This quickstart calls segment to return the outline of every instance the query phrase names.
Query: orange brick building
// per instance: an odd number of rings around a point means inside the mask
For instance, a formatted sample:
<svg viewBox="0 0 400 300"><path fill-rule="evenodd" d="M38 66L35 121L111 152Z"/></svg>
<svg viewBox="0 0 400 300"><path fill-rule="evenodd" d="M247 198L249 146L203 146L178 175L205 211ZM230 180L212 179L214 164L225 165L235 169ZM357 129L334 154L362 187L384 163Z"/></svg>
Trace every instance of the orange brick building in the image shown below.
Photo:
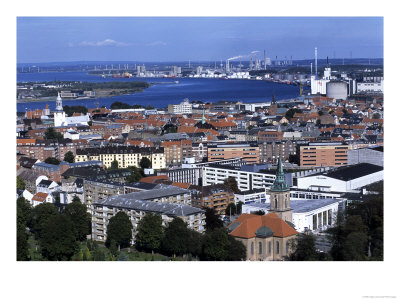
<svg viewBox="0 0 400 300"><path fill-rule="evenodd" d="M300 166L308 166L312 167L317 166L336 166L347 165L347 153L351 148L351 146L341 142L335 142L333 143L310 143L307 145L299 145L299 160Z"/></svg>

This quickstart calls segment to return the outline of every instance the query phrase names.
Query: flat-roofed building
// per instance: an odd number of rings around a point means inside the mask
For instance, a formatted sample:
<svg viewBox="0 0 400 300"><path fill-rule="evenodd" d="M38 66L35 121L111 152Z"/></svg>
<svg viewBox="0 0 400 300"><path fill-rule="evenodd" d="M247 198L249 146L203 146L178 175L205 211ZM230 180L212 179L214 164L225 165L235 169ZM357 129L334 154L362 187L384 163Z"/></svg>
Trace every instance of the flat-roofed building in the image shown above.
<svg viewBox="0 0 400 300"><path fill-rule="evenodd" d="M300 166L306 166L310 167L319 166L338 166L347 165L347 153L351 148L351 146L345 143L339 142L329 142L327 143L310 143L307 145L298 145L298 150L299 160Z"/></svg>
<svg viewBox="0 0 400 300"><path fill-rule="evenodd" d="M305 189L317 191L334 192L354 192L367 185L384 180L383 179L383 167L365 163L342 167L332 171L299 178L297 178L297 187L301 189Z"/></svg>
<svg viewBox="0 0 400 300"><path fill-rule="evenodd" d="M222 215L226 214L226 208L229 203L234 203L234 193L223 184L216 184L218 185L202 186L191 186L190 188L192 195L192 206L201 208L204 207L215 209L216 213Z"/></svg>
<svg viewBox="0 0 400 300"><path fill-rule="evenodd" d="M213 161L221 160L226 159L236 158L240 157L244 161L250 164L255 164L260 162L260 157L259 148L257 144L253 144L249 143L250 144L226 144L208 145L208 161L212 162Z"/></svg>
<svg viewBox="0 0 400 300"><path fill-rule="evenodd" d="M379 146L377 147L365 148L350 150L347 152L348 156L348 165L352 165L362 163L368 163L376 165L381 166L383 167L384 163L384 157L383 146Z"/></svg>
<svg viewBox="0 0 400 300"><path fill-rule="evenodd" d="M132 232L133 244L135 243L135 237L137 233L137 226L139 221L149 212L162 215L163 226L168 224L174 217L178 217L187 223L189 228L197 231L201 233L204 231L205 221L205 211L188 205L172 203L158 202L153 201L154 199L149 198L146 200L138 199L138 195L144 192L137 192L124 195L118 195L100 200L92 204L92 240L101 241L105 242L107 238L107 226L111 217L115 216L120 211L126 212L132 222L133 228ZM159 193L154 193L154 197L159 197Z"/></svg>

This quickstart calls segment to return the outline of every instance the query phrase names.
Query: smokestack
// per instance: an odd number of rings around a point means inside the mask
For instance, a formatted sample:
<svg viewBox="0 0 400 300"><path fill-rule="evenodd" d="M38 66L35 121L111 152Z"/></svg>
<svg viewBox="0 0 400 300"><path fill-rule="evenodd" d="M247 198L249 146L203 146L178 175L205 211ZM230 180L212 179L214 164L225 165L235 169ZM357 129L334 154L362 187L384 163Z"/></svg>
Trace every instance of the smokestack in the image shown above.
<svg viewBox="0 0 400 300"><path fill-rule="evenodd" d="M317 78L318 75L317 74L317 47L315 47L315 78L317 81L318 76Z"/></svg>
<svg viewBox="0 0 400 300"><path fill-rule="evenodd" d="M312 67L312 65L313 65L311 61L311 73L310 73L312 77L313 72Z"/></svg>
<svg viewBox="0 0 400 300"><path fill-rule="evenodd" d="M327 57L327 67L329 67L328 56Z"/></svg>

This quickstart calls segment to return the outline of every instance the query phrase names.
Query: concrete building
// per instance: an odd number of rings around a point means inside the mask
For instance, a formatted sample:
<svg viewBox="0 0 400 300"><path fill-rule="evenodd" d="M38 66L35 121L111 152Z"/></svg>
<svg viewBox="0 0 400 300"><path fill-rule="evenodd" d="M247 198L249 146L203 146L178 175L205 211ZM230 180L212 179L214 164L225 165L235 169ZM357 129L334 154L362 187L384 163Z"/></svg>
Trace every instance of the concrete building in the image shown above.
<svg viewBox="0 0 400 300"><path fill-rule="evenodd" d="M164 149L165 158L165 162L166 166L171 165L180 165L185 158L189 158L193 157L192 148L192 141L190 140L179 140L177 141L163 141L161 145Z"/></svg>
<svg viewBox="0 0 400 300"><path fill-rule="evenodd" d="M259 148L256 144L220 144L218 145L208 145L208 159L210 162L218 160L235 158L240 157L244 161L250 164L259 163L260 159Z"/></svg>
<svg viewBox="0 0 400 300"><path fill-rule="evenodd" d="M59 92L56 102L56 110L54 113L54 127L67 126L75 124L84 125L88 125L88 121L90 121L89 115L87 114L84 116L77 116L67 117L63 109L62 103L62 99Z"/></svg>
<svg viewBox="0 0 400 300"><path fill-rule="evenodd" d="M266 189L262 188L260 189L254 189L245 191L241 191L237 193L235 193L235 204L237 204L241 201L243 204L256 203L265 203L267 198Z"/></svg>
<svg viewBox="0 0 400 300"><path fill-rule="evenodd" d="M151 161L153 169L162 169L166 167L164 152L163 148L155 149L157 148L149 147L125 146L120 146L116 147L89 148L81 150L77 150L75 160L77 162L83 162L87 161L96 160L102 161L105 167L109 168L114 160L118 161L118 166L121 168L125 168L132 166L140 167L140 162L142 158L146 157Z"/></svg>
<svg viewBox="0 0 400 300"><path fill-rule="evenodd" d="M379 82L358 82L357 85L357 93L384 93L384 82L383 80Z"/></svg>
<svg viewBox="0 0 400 300"><path fill-rule="evenodd" d="M135 242L135 238L137 231L137 223L149 212L162 215L163 226L168 224L174 217L178 217L187 223L189 228L197 231L201 233L204 231L205 221L205 217L204 210L187 205L171 203L155 202L150 198L143 200L136 199L136 193L129 193L131 194L113 196L99 201L92 204L92 240L105 242L107 238L107 226L111 217L115 215L120 211L124 211L129 217L132 222L133 228L132 232L133 240L133 245ZM155 198L160 196L157 192L153 192Z"/></svg>
<svg viewBox="0 0 400 300"><path fill-rule="evenodd" d="M172 104L168 105L168 113L175 114L192 114L192 104L189 103L189 99L185 98L184 101L179 104L173 105L175 104Z"/></svg>
<svg viewBox="0 0 400 300"><path fill-rule="evenodd" d="M377 147L365 148L350 150L347 152L348 156L348 165L352 165L362 163L367 163L383 167L384 165L384 157L383 146L379 146Z"/></svg>
<svg viewBox="0 0 400 300"><path fill-rule="evenodd" d="M338 192L356 192L361 188L367 185L383 180L383 167L366 163L353 165L339 168L333 171L297 178L297 187L300 189L306 189L315 191Z"/></svg>
<svg viewBox="0 0 400 300"><path fill-rule="evenodd" d="M326 143L308 143L308 145L298 145L297 154L299 157L299 162L300 166L314 167L321 166L336 166L347 165L347 153L351 148L351 146L345 143L339 142L328 142Z"/></svg>
<svg viewBox="0 0 400 300"><path fill-rule="evenodd" d="M233 177L237 181L238 187L241 191L245 191L255 189L268 188L272 185L274 181L276 176L274 171L264 170L245 171L243 167L238 167L218 165L210 165L203 168L203 184L204 186L223 183L225 179L229 177ZM291 174L286 174L286 179L290 184L292 180Z"/></svg>
<svg viewBox="0 0 400 300"><path fill-rule="evenodd" d="M202 186L191 186L190 188L192 196L192 206L201 208L204 207L215 209L216 213L222 215L226 215L226 208L229 203L234 203L234 192L228 189L222 184L216 184L218 185Z"/></svg>

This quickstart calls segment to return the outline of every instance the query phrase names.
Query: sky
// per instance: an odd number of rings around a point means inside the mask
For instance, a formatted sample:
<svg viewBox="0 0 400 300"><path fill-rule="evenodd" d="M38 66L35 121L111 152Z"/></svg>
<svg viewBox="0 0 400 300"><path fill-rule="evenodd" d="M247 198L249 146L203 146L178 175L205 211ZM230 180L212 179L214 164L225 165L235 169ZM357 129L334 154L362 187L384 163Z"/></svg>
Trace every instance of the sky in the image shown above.
<svg viewBox="0 0 400 300"><path fill-rule="evenodd" d="M319 58L383 58L383 17L378 17L17 17L17 63L89 61L147 61L156 62L179 61L219 61L238 56L247 57L253 51L260 51L257 57L262 59L264 50L271 59L277 58L309 59L314 57L314 48L317 47Z"/></svg>

